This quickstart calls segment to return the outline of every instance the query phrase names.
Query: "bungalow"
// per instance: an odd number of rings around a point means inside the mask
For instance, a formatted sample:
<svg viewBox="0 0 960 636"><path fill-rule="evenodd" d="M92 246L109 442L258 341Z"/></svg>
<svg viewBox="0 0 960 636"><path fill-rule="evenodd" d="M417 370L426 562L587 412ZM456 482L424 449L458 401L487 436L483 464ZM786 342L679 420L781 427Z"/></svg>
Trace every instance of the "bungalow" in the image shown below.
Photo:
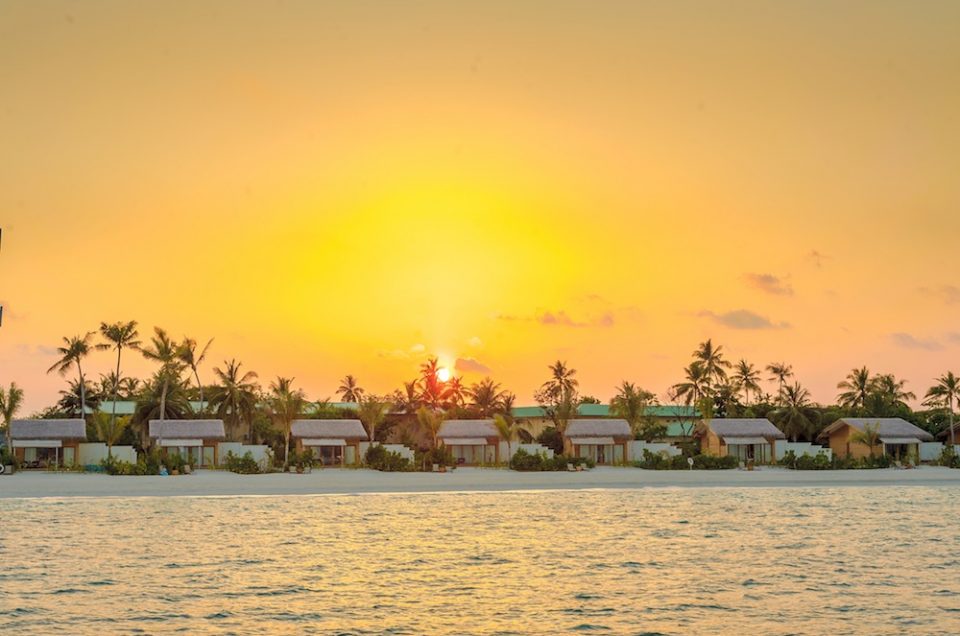
<svg viewBox="0 0 960 636"><path fill-rule="evenodd" d="M644 415L652 422L662 425L665 429L664 435L656 437L659 441L674 442L685 441L693 433L699 414L694 406L650 404L646 407ZM545 429L554 425L542 406L520 406L512 408L512 415L533 437L537 437ZM608 404L592 404L587 403L578 405L577 418L607 418L616 417Z"/></svg>
<svg viewBox="0 0 960 636"><path fill-rule="evenodd" d="M623 419L575 419L568 422L564 436L564 452L577 457L590 458L599 465L623 463L628 456L627 445L634 437L627 421Z"/></svg>
<svg viewBox="0 0 960 636"><path fill-rule="evenodd" d="M960 445L960 421L953 424L953 434L951 437L951 428L949 425L937 435L937 438L941 440L945 445L949 445L952 440L955 444Z"/></svg>
<svg viewBox="0 0 960 636"><path fill-rule="evenodd" d="M79 443L86 440L86 422L82 419L28 419L24 420L11 420L11 435L13 451L18 462L25 468L44 468L52 466L71 466L76 463Z"/></svg>
<svg viewBox="0 0 960 636"><path fill-rule="evenodd" d="M313 449L315 458L325 466L334 466L357 465L362 459L360 443L369 441L369 437L361 421L356 419L332 419L326 420L300 419L292 421L291 434L295 442L295 449L299 453L308 448Z"/></svg>
<svg viewBox="0 0 960 636"><path fill-rule="evenodd" d="M700 440L702 453L718 456L734 456L744 461L752 460L758 463L769 463L775 460L776 440L785 440L786 436L766 418L713 418L703 420L696 433Z"/></svg>
<svg viewBox="0 0 960 636"><path fill-rule="evenodd" d="M455 462L459 465L495 464L499 462L499 447L500 437L492 419L475 419L471 420L447 420L443 422L438 433L438 438L446 448L450 449Z"/></svg>
<svg viewBox="0 0 960 636"><path fill-rule="evenodd" d="M899 458L909 454L919 457L919 446L921 442L933 441L932 435L901 418L840 418L821 432L817 440L828 440L834 456L848 458L861 458L869 456L878 449L885 455L890 455ZM873 448L862 442L850 439L858 433L864 433L868 426L876 429L878 438L877 445Z"/></svg>
<svg viewBox="0 0 960 636"><path fill-rule="evenodd" d="M160 448L163 453L176 452L193 466L212 467L219 464L218 443L226 439L225 429L223 419L199 419L195 420L149 420L148 434L153 443Z"/></svg>

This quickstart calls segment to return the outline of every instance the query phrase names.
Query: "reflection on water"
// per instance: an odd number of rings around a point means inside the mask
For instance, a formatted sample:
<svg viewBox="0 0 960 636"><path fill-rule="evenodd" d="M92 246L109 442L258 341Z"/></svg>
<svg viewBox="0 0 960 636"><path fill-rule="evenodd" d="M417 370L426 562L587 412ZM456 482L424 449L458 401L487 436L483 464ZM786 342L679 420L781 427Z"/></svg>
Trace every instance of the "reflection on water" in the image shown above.
<svg viewBox="0 0 960 636"><path fill-rule="evenodd" d="M925 488L753 489L683 489L289 497L0 500L0 633L167 633L518 634L597 631L622 634L739 633L774 634L801 633L960 633L960 488Z"/></svg>

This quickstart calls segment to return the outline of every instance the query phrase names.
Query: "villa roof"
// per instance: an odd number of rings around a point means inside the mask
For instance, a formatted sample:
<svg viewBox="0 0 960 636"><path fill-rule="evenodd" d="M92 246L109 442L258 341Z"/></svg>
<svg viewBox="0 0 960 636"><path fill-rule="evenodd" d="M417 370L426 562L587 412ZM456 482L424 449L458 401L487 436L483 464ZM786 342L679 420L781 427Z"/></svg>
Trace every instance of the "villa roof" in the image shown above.
<svg viewBox="0 0 960 636"><path fill-rule="evenodd" d="M937 438L949 441L951 429L948 425L944 430L937 434ZM956 440L960 441L960 422L956 422L953 427L954 431L954 436Z"/></svg>
<svg viewBox="0 0 960 636"><path fill-rule="evenodd" d="M492 419L465 419L463 420L447 420L442 423L438 436L440 439L465 438L485 438L500 437Z"/></svg>
<svg viewBox="0 0 960 636"><path fill-rule="evenodd" d="M766 418L713 418L704 420L704 425L714 432L720 439L731 438L753 438L762 437L768 439L785 439L785 435Z"/></svg>
<svg viewBox="0 0 960 636"><path fill-rule="evenodd" d="M223 419L195 419L185 420L149 420L149 437L155 439L226 439L225 430Z"/></svg>
<svg viewBox="0 0 960 636"><path fill-rule="evenodd" d="M11 421L11 439L71 439L86 440L86 422L82 419L24 419Z"/></svg>
<svg viewBox="0 0 960 636"><path fill-rule="evenodd" d="M117 400L115 411L116 415L133 415L136 410L137 402L133 400ZM103 413L112 414L114 411L114 404L112 400L102 400L96 408L89 406L85 406L85 412L89 414L99 411ZM190 408L193 413L198 413L205 409L209 404L206 400L202 402L194 400L189 402Z"/></svg>
<svg viewBox="0 0 960 636"><path fill-rule="evenodd" d="M699 414L695 407L684 405L648 405L644 411L647 416L666 418L688 418L697 417ZM580 404L577 410L579 416L587 418L595 417L602 418L610 417L610 404ZM512 416L519 418L546 418L546 412L542 406L520 406L512 408Z"/></svg>
<svg viewBox="0 0 960 636"><path fill-rule="evenodd" d="M369 437L361 421L357 419L299 419L293 421L291 427L291 433L294 438L359 440L367 441Z"/></svg>
<svg viewBox="0 0 960 636"><path fill-rule="evenodd" d="M930 441L934 439L931 434L901 418L840 418L821 432L817 439L827 439L832 433L840 429L845 425L852 427L858 431L863 432L866 425L876 425L879 436L890 438L914 438L924 441Z"/></svg>
<svg viewBox="0 0 960 636"><path fill-rule="evenodd" d="M568 422L565 434L567 438L608 437L612 436L619 437L632 437L632 432L630 427L626 420L622 419L575 419Z"/></svg>

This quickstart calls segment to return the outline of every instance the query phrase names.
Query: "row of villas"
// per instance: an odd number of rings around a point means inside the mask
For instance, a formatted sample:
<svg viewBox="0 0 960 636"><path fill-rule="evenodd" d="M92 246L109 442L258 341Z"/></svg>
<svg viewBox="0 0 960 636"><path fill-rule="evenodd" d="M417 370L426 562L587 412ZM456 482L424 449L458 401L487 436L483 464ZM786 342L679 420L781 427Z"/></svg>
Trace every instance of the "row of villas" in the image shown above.
<svg viewBox="0 0 960 636"><path fill-rule="evenodd" d="M696 421L685 407L653 407L649 414L666 425L666 434L653 445L637 440L625 419L606 417L581 417L569 421L563 436L564 454L591 459L599 465L616 465L642 458L644 449L675 454L680 452L670 443L693 437L699 441L702 453L718 456L734 456L744 461L772 463L795 445L787 441L783 433L765 418L718 418ZM799 445L803 452L829 452L838 457L862 458L878 451L898 458L910 456L922 457L921 447L935 439L929 433L900 418L841 418L826 428L817 439L823 446ZM86 427L83 419L13 420L11 430L15 455L25 467L65 466L90 463L85 455ZM227 440L222 419L193 419L189 420L151 420L147 428L151 443L165 452L177 452L194 466L209 467L220 465L227 452L241 453L248 447ZM299 419L292 423L291 436L298 453L311 448L317 461L325 466L359 466L370 440L359 419ZM508 444L499 434L492 419L459 419L444 421L437 438L460 466L491 465L508 461L508 449L526 446L533 452L548 452L538 445ZM514 414L531 433L550 424L540 407L518 407ZM870 426L877 427L878 447L870 448L856 437ZM608 414L606 405L582 405L582 414ZM940 434L946 440L950 431Z"/></svg>

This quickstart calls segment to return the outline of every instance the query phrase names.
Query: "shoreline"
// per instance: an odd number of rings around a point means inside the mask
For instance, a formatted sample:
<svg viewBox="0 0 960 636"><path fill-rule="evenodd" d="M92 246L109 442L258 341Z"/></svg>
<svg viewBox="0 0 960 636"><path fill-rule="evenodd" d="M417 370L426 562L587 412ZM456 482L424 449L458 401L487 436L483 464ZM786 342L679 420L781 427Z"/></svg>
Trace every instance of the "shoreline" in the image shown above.
<svg viewBox="0 0 960 636"><path fill-rule="evenodd" d="M449 473L385 473L364 469L325 469L306 474L277 473L258 475L241 475L219 470L201 470L191 475L172 477L150 476L110 476L102 474L30 472L0 476L0 499L99 497L149 497L220 496L224 497L326 495L407 494L610 489L678 488L812 488L915 486L928 487L960 487L960 470L938 467L923 466L912 470L887 469L820 471L796 471L775 467L764 467L755 471L728 470L706 471L654 471L632 468L601 467L582 472L518 472L502 469L462 468Z"/></svg>

